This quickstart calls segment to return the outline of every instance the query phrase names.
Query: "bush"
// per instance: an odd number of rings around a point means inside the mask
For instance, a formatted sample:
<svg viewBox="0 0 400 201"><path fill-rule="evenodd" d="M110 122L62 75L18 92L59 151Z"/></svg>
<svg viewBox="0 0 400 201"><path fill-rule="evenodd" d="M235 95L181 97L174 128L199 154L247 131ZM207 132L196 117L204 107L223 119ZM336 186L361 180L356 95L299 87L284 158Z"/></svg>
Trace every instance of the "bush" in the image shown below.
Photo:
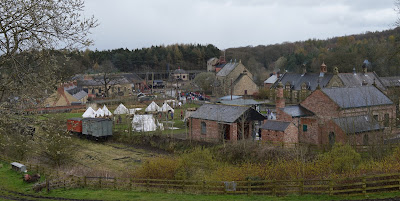
<svg viewBox="0 0 400 201"><path fill-rule="evenodd" d="M193 151L182 154L180 158L180 162L178 174L176 175L176 179L204 179L206 175L210 173L211 171L215 170L218 165L218 163L213 157L213 155L209 149L202 148L197 147Z"/></svg>
<svg viewBox="0 0 400 201"><path fill-rule="evenodd" d="M136 172L136 176L140 178L155 179L174 179L175 175L177 172L179 166L179 162L177 159L169 157L157 157L146 161Z"/></svg>
<svg viewBox="0 0 400 201"><path fill-rule="evenodd" d="M361 162L361 155L354 150L350 145L345 145L335 144L331 151L321 155L320 156L318 160L318 163L322 164L322 167L324 167L331 172L338 173L343 173L347 171L355 170L357 167Z"/></svg>

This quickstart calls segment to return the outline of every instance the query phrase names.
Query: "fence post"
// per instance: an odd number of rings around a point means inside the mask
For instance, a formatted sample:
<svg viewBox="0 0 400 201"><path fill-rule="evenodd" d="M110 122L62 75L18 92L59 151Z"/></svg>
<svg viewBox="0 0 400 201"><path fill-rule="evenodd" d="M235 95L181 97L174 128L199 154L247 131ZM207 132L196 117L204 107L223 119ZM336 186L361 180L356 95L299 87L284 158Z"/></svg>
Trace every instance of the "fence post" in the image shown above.
<svg viewBox="0 0 400 201"><path fill-rule="evenodd" d="M149 191L149 181L150 180L146 179L146 190Z"/></svg>
<svg viewBox="0 0 400 201"><path fill-rule="evenodd" d="M116 182L117 178L115 176L114 178L114 182L113 180L114 184L113 182L114 191L116 188L116 184L117 180Z"/></svg>
<svg viewBox="0 0 400 201"><path fill-rule="evenodd" d="M46 190L48 194L50 190L49 186L49 182L47 178L46 180Z"/></svg>
<svg viewBox="0 0 400 201"><path fill-rule="evenodd" d="M130 178L129 189L132 190L132 178Z"/></svg>
<svg viewBox="0 0 400 201"><path fill-rule="evenodd" d="M329 195L331 195L332 197L333 193L333 179L330 179L329 182Z"/></svg>
<svg viewBox="0 0 400 201"><path fill-rule="evenodd" d="M248 188L248 196L252 195L252 191L251 187L252 189L251 180L249 177L247 181L248 185L247 184Z"/></svg>
<svg viewBox="0 0 400 201"><path fill-rule="evenodd" d="M79 175L78 178L77 182L79 187L82 187L81 181Z"/></svg>
<svg viewBox="0 0 400 201"><path fill-rule="evenodd" d="M182 180L182 193L186 192L185 191L185 180Z"/></svg>
<svg viewBox="0 0 400 201"><path fill-rule="evenodd" d="M202 182L202 192L204 195L205 191L205 186L206 182L204 179ZM225 188L224 187L224 189L225 189Z"/></svg>
<svg viewBox="0 0 400 201"><path fill-rule="evenodd" d="M300 182L300 195L303 195L304 193L304 179L301 179Z"/></svg>
<svg viewBox="0 0 400 201"><path fill-rule="evenodd" d="M83 186L85 189L87 184L86 177L86 176L84 176L84 182Z"/></svg>
<svg viewBox="0 0 400 201"><path fill-rule="evenodd" d="M101 177L99 177L99 188L101 188Z"/></svg>
<svg viewBox="0 0 400 201"><path fill-rule="evenodd" d="M363 189L363 195L366 196L366 178L364 175L362 179L363 187L362 185Z"/></svg>
<svg viewBox="0 0 400 201"><path fill-rule="evenodd" d="M274 179L272 182L272 195L275 196L276 196L276 182Z"/></svg>

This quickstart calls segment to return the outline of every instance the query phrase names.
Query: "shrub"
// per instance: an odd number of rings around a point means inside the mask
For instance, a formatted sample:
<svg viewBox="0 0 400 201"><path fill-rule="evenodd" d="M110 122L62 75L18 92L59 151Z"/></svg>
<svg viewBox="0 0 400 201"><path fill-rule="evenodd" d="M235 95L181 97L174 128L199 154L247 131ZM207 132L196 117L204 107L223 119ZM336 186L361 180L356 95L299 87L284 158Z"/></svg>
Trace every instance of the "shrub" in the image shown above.
<svg viewBox="0 0 400 201"><path fill-rule="evenodd" d="M177 159L169 157L158 157L147 160L137 171L136 174L137 177L151 179L174 179L175 175L177 172L179 166L179 162Z"/></svg>
<svg viewBox="0 0 400 201"><path fill-rule="evenodd" d="M335 144L331 151L321 155L320 156L317 162L328 170L335 173L342 173L348 171L354 170L360 164L361 160L361 155L354 150L350 145L345 145Z"/></svg>
<svg viewBox="0 0 400 201"><path fill-rule="evenodd" d="M180 158L180 164L178 173L176 176L177 179L204 179L206 175L210 173L211 171L215 170L218 165L218 163L213 157L213 155L209 149L202 148L197 147L193 151L182 154Z"/></svg>

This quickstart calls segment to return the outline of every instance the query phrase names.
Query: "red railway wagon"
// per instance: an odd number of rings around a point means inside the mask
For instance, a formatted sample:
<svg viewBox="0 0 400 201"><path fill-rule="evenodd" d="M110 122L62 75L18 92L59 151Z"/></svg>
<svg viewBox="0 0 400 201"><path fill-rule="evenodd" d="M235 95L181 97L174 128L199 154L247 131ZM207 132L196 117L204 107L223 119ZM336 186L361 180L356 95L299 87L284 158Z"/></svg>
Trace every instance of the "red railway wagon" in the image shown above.
<svg viewBox="0 0 400 201"><path fill-rule="evenodd" d="M71 132L78 133L82 133L82 118L71 118L67 120L67 130Z"/></svg>

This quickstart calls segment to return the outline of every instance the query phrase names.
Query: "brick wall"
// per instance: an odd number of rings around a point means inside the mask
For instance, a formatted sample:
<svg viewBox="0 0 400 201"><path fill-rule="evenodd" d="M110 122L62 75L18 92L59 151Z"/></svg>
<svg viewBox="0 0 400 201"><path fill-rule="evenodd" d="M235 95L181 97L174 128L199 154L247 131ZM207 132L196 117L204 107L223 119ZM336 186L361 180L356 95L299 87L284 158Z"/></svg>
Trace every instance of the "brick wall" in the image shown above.
<svg viewBox="0 0 400 201"><path fill-rule="evenodd" d="M189 132L191 139L199 141L214 142L219 142L222 140L223 136L222 125L215 121L204 120L200 119L190 118L189 123ZM230 126L229 131L229 139L232 141L237 141L237 123L233 123L228 126ZM201 122L204 122L206 125L206 133L204 134L200 132L202 132L201 127Z"/></svg>
<svg viewBox="0 0 400 201"><path fill-rule="evenodd" d="M320 90L316 90L302 102L301 101L300 105L316 114L319 117L323 118L327 118L338 117L339 115L339 106L335 103L327 96Z"/></svg>

